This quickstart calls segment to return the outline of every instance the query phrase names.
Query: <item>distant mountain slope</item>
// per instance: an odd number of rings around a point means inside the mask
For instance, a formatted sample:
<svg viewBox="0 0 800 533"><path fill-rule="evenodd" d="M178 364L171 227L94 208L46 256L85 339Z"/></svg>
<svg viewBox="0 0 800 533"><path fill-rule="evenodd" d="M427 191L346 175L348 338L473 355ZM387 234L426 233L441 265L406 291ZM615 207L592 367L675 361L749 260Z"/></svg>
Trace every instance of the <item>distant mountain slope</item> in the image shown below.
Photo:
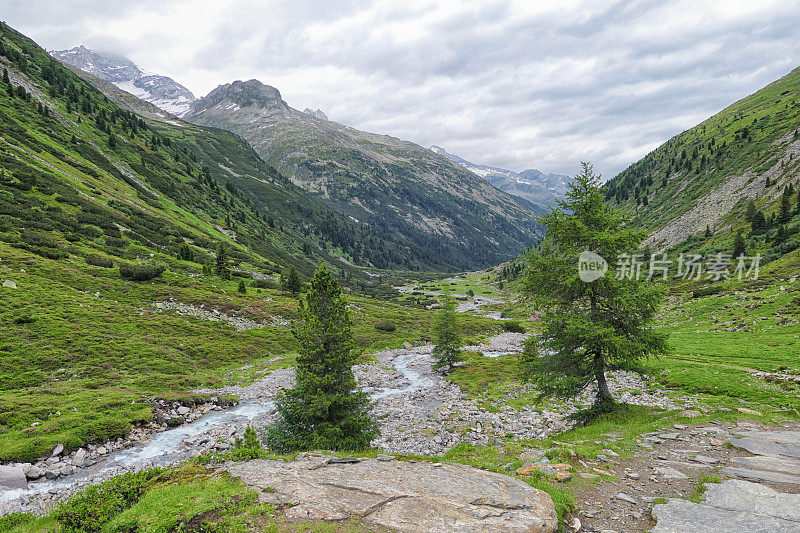
<svg viewBox="0 0 800 533"><path fill-rule="evenodd" d="M540 206L553 206L556 200L562 198L567 189L567 184L571 181L569 176L551 173L546 174L534 169L529 169L518 173L510 170L491 166L475 164L456 155L448 153L444 148L433 145L430 150L446 157L452 161L461 165L487 180L490 184L503 191L522 198Z"/></svg>
<svg viewBox="0 0 800 533"><path fill-rule="evenodd" d="M750 231L746 214L749 201L769 217L777 212L779 199L789 184L796 188L800 172L800 67L755 93L738 101L700 124L674 137L608 182L607 194L612 203L630 209L634 222L651 231L649 243L658 248L674 246L691 237L701 236L708 226L710 232L731 235L734 230ZM747 245L751 248L762 249L774 237L756 234ZM776 223L771 230L778 231L778 224L789 222L785 220ZM791 201L793 210L797 201L794 197Z"/></svg>
<svg viewBox="0 0 800 533"><path fill-rule="evenodd" d="M218 242L227 242L235 266L270 273L293 265L306 276L323 260L346 273L347 279L363 288L370 279L352 262L388 268L407 268L418 265L417 252L384 240L377 232L327 208L263 161L244 140L230 132L181 122L164 123L150 121L118 105L89 82L53 58L27 38L3 24L0 43L0 65L8 74L10 85L0 81L0 241L64 258L95 253L132 261L152 255L174 257L183 245L190 247L198 263L212 261ZM150 106L125 93L131 109L146 109ZM46 247L31 243L46 242Z"/></svg>
<svg viewBox="0 0 800 533"><path fill-rule="evenodd" d="M383 135L368 133L320 119L292 108L282 100L279 90L252 79L221 86L193 103L185 118L193 123L227 129L244 137L264 159L282 171L294 183L315 195L329 206L375 228L388 239L400 245L423 249L424 260L444 269L469 269L493 265L518 254L539 240L540 229L535 221L537 210L533 205L502 192L448 159L410 142Z"/></svg>
<svg viewBox="0 0 800 533"><path fill-rule="evenodd" d="M113 84L139 98L155 105L161 109L173 115L180 116L188 110L189 104L196 98L187 88L168 77L144 72L136 65L127 59L97 52L80 45L69 50L51 51L51 55L59 60L89 73Z"/></svg>

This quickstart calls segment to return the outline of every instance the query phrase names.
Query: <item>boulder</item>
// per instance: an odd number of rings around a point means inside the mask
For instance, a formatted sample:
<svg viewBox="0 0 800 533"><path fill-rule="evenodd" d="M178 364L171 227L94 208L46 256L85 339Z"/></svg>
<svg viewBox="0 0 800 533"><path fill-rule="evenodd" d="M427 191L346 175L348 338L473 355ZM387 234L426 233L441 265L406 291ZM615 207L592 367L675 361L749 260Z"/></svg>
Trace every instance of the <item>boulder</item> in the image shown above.
<svg viewBox="0 0 800 533"><path fill-rule="evenodd" d="M2 284L3 287L13 289L17 289L17 285L14 281L10 280L5 280Z"/></svg>
<svg viewBox="0 0 800 533"><path fill-rule="evenodd" d="M371 525L406 532L513 532L548 533L557 531L558 521L552 500L549 495L515 478L462 465L444 463L437 467L428 462L382 461L366 457L357 463L330 463L325 456L307 454L294 461L257 460L228 466L229 472L260 492L261 501L290 506L287 510L287 517L292 520L341 520L357 516Z"/></svg>
<svg viewBox="0 0 800 533"><path fill-rule="evenodd" d="M44 474L44 470L43 470L37 466L32 465L25 474L28 480L35 480L41 478Z"/></svg>
<svg viewBox="0 0 800 533"><path fill-rule="evenodd" d="M83 466L87 456L87 452L84 448L80 448L75 454L73 458L73 464L77 466Z"/></svg>
<svg viewBox="0 0 800 533"><path fill-rule="evenodd" d="M0 465L0 489L6 490L13 489L20 489L27 490L28 486L27 479L23 468L19 466L8 466Z"/></svg>
<svg viewBox="0 0 800 533"><path fill-rule="evenodd" d="M62 443L58 443L54 448L51 454L51 457L56 457L61 455L61 454L64 450L64 444Z"/></svg>
<svg viewBox="0 0 800 533"><path fill-rule="evenodd" d="M177 412L179 415L184 416L190 413L191 411L190 407L185 406L182 406L178 407Z"/></svg>

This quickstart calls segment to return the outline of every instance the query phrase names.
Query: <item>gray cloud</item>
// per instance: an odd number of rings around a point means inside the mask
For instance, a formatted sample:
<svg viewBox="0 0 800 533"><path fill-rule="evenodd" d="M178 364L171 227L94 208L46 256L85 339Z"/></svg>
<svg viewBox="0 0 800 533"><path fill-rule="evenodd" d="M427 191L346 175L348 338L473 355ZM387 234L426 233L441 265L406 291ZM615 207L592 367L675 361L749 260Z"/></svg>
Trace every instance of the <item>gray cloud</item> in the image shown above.
<svg viewBox="0 0 800 533"><path fill-rule="evenodd" d="M263 2L229 0L124 2L119 0L66 2L0 0L2 17L49 49L81 44L127 56L146 69L169 75L202 96L220 83L255 77L280 89L285 99L296 108L322 108L331 119L365 130L397 136L425 145L436 144L475 162L521 170L530 167L573 174L580 160L589 159L608 178L671 137L800 65L797 31L800 19L799 1L707 1L561 2L502 1L402 2L390 0L321 2L308 0Z"/></svg>

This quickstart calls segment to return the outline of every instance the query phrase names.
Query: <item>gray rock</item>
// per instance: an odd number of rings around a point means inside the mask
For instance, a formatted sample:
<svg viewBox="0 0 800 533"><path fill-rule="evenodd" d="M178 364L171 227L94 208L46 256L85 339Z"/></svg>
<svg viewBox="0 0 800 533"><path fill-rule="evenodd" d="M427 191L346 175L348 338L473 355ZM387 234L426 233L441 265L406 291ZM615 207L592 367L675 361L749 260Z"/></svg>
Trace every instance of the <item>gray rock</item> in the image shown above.
<svg viewBox="0 0 800 533"><path fill-rule="evenodd" d="M106 455L108 452L107 448L103 446L102 446L97 449L97 453L100 455Z"/></svg>
<svg viewBox="0 0 800 533"><path fill-rule="evenodd" d="M748 437L734 437L729 440L730 444L736 447L741 448L755 455L781 455L791 457L800 458L800 444L792 442L784 442L762 438Z"/></svg>
<svg viewBox="0 0 800 533"><path fill-rule="evenodd" d="M640 479L640 474L636 472L628 472L626 475L628 478L636 480Z"/></svg>
<svg viewBox="0 0 800 533"><path fill-rule="evenodd" d="M52 452L51 453L51 457L56 457L61 455L61 454L64 450L64 444L62 443L58 443L54 448Z"/></svg>
<svg viewBox="0 0 800 533"><path fill-rule="evenodd" d="M742 531L771 533L776 532L800 532L800 496L792 494L783 494L761 485L737 480L727 480L720 484L708 484L704 502L696 504L683 499L672 499L666 504L654 506L652 513L658 523L651 533L741 533Z"/></svg>
<svg viewBox="0 0 800 533"><path fill-rule="evenodd" d="M708 465L715 464L719 462L719 458L711 457L703 455L699 455L690 456L689 459L690 461Z"/></svg>
<svg viewBox="0 0 800 533"><path fill-rule="evenodd" d="M178 407L177 412L179 415L184 416L190 413L191 411L190 407L185 406L182 406Z"/></svg>
<svg viewBox="0 0 800 533"><path fill-rule="evenodd" d="M7 490L10 489L20 489L27 490L28 486L26 476L23 468L19 466L10 466L0 465L0 488Z"/></svg>
<svg viewBox="0 0 800 533"><path fill-rule="evenodd" d="M763 482L786 483L800 485L800 476L796 476L779 472L775 472L763 470L756 470L747 468L731 467L725 467L720 471L724 474L729 477L758 482Z"/></svg>
<svg viewBox="0 0 800 533"><path fill-rule="evenodd" d="M35 480L41 478L44 474L44 470L43 470L37 466L33 465L25 472L27 479L31 480Z"/></svg>
<svg viewBox="0 0 800 533"><path fill-rule="evenodd" d="M262 500L276 504L292 504L287 510L287 517L294 520L340 520L355 516L372 525L407 532L534 532L556 532L558 522L553 503L549 495L515 478L462 465L446 464L436 467L426 462L411 463L402 461L383 462L368 458L354 464L328 464L310 471L307 464L314 458L308 457L292 462L257 460L231 466L229 472L256 489L273 488L274 492L262 492Z"/></svg>
<svg viewBox="0 0 800 533"><path fill-rule="evenodd" d="M688 476L677 470L673 468L669 467L656 467L656 472L657 472L667 479L678 479L676 480L684 479L688 479Z"/></svg>
<svg viewBox="0 0 800 533"><path fill-rule="evenodd" d="M378 454L376 458L378 461L387 462L393 461L396 460L396 457L392 455Z"/></svg>
<svg viewBox="0 0 800 533"><path fill-rule="evenodd" d="M10 280L5 280L2 284L3 287L13 289L17 289L17 285L14 281Z"/></svg>
<svg viewBox="0 0 800 533"><path fill-rule="evenodd" d="M617 500L618 499L632 504L636 504L638 503L636 499L629 495L623 492L621 492L616 495Z"/></svg>
<svg viewBox="0 0 800 533"><path fill-rule="evenodd" d="M73 458L73 464L77 466L83 466L87 456L87 452L84 448L80 448L75 454Z"/></svg>

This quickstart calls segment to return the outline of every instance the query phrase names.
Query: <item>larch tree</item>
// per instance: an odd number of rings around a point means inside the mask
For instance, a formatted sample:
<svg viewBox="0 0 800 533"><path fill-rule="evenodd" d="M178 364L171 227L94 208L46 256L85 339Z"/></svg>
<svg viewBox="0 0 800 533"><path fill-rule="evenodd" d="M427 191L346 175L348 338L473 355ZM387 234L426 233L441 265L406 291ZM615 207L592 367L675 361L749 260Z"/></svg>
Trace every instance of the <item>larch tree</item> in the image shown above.
<svg viewBox="0 0 800 533"><path fill-rule="evenodd" d="M547 232L539 246L529 252L524 289L544 309L542 334L527 341L521 362L522 375L537 386L542 396L574 397L594 381L597 387L595 404L589 416L611 410L614 402L606 377L606 371L632 368L647 355L664 353L666 347L666 336L652 328L653 320L663 298L663 288L655 283L639 281L632 276L618 276L611 271L588 282L590 276L580 275L580 255L590 252L613 264L624 254L633 254L644 238L644 232L627 226L622 211L612 209L605 204L600 181L589 163L582 163L582 171L569 186L565 199L542 218Z"/></svg>

